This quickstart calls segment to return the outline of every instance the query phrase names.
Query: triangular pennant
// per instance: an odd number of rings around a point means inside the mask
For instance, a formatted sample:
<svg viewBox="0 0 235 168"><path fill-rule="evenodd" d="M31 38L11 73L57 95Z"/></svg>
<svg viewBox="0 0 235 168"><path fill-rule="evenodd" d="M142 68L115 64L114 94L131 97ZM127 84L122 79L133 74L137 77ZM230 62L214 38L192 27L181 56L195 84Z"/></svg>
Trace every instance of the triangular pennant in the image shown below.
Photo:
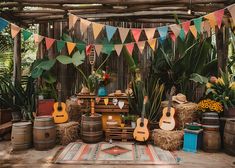
<svg viewBox="0 0 235 168"><path fill-rule="evenodd" d="M92 26L94 37L94 39L96 39L103 28L105 26L103 24L93 23L92 22Z"/></svg>
<svg viewBox="0 0 235 168"><path fill-rule="evenodd" d="M91 52L92 47L91 43L90 45L87 45L86 48L86 55L89 56Z"/></svg>
<svg viewBox="0 0 235 168"><path fill-rule="evenodd" d="M73 27L74 27L75 24L78 19L79 18L75 15L71 14L69 14L69 30Z"/></svg>
<svg viewBox="0 0 235 168"><path fill-rule="evenodd" d="M58 40L56 41L57 51L60 52L62 52L60 51L64 48L65 44L65 41Z"/></svg>
<svg viewBox="0 0 235 168"><path fill-rule="evenodd" d="M208 19L211 27L214 31L215 30L216 22L215 17L213 13L211 13L209 14L204 16L204 18Z"/></svg>
<svg viewBox="0 0 235 168"><path fill-rule="evenodd" d="M84 34L87 30L88 26L92 23L90 21L80 18L80 28L81 34Z"/></svg>
<svg viewBox="0 0 235 168"><path fill-rule="evenodd" d="M98 57L100 55L103 45L97 45L99 44L95 45L95 49Z"/></svg>
<svg viewBox="0 0 235 168"><path fill-rule="evenodd" d="M142 54L145 47L146 42L144 41L139 41L137 44L138 47L141 54Z"/></svg>
<svg viewBox="0 0 235 168"><path fill-rule="evenodd" d="M104 46L103 44L102 52L108 54L106 55L110 55L110 54L114 49L114 44L105 44Z"/></svg>
<svg viewBox="0 0 235 168"><path fill-rule="evenodd" d="M35 44L39 44L43 39L44 37L40 35L36 34L34 34L34 40Z"/></svg>
<svg viewBox="0 0 235 168"><path fill-rule="evenodd" d="M9 25L8 24L8 23L5 19L1 18L0 19L0 32Z"/></svg>
<svg viewBox="0 0 235 168"><path fill-rule="evenodd" d="M166 39L166 37L159 37L158 40L162 45Z"/></svg>
<svg viewBox="0 0 235 168"><path fill-rule="evenodd" d="M195 27L197 31L198 34L199 32L199 35L201 31L201 27L202 17L198 17L200 18L193 19Z"/></svg>
<svg viewBox="0 0 235 168"><path fill-rule="evenodd" d="M115 33L117 29L116 27L106 25L106 31L108 40L110 41Z"/></svg>
<svg viewBox="0 0 235 168"><path fill-rule="evenodd" d="M220 9L222 10L215 11L214 14L215 18L217 22L218 27L220 30L222 22L224 14L224 9Z"/></svg>
<svg viewBox="0 0 235 168"><path fill-rule="evenodd" d="M129 32L129 29L125 28L118 28L120 36L122 43L124 43L127 36Z"/></svg>
<svg viewBox="0 0 235 168"><path fill-rule="evenodd" d="M12 23L11 24L11 34L12 38L16 38L15 37L20 31L20 27L19 27L16 25Z"/></svg>
<svg viewBox="0 0 235 168"><path fill-rule="evenodd" d="M132 34L136 42L138 42L142 31L141 29L131 29Z"/></svg>
<svg viewBox="0 0 235 168"><path fill-rule="evenodd" d="M77 49L81 52L80 53L85 50L86 46L84 43L79 43L76 45Z"/></svg>
<svg viewBox="0 0 235 168"><path fill-rule="evenodd" d="M181 28L180 26L176 24L172 24L171 26L170 24L170 27L176 38L179 36Z"/></svg>
<svg viewBox="0 0 235 168"><path fill-rule="evenodd" d="M144 30L147 38L148 40L153 39L156 29L157 28L145 28Z"/></svg>
<svg viewBox="0 0 235 168"><path fill-rule="evenodd" d="M117 44L115 45L114 46L114 47L118 56L120 56L121 50L122 52L123 44Z"/></svg>
<svg viewBox="0 0 235 168"><path fill-rule="evenodd" d="M185 39L185 33L183 27L180 31L179 37L180 37L183 42Z"/></svg>
<svg viewBox="0 0 235 168"><path fill-rule="evenodd" d="M235 5L231 5L233 6L229 6L228 9L232 17L234 25L235 23Z"/></svg>
<svg viewBox="0 0 235 168"><path fill-rule="evenodd" d="M206 21L202 21L201 24L201 33L204 33L205 29L204 31L204 22Z"/></svg>
<svg viewBox="0 0 235 168"><path fill-rule="evenodd" d="M211 35L211 29L209 21L204 21L204 29L207 33L207 36L210 37Z"/></svg>
<svg viewBox="0 0 235 168"><path fill-rule="evenodd" d="M182 25L183 31L184 29L185 36L187 36L187 32L188 33L191 21L185 21L187 22L183 22Z"/></svg>
<svg viewBox="0 0 235 168"><path fill-rule="evenodd" d="M148 42L153 51L155 51L156 41L156 39L150 39L152 40L148 40Z"/></svg>
<svg viewBox="0 0 235 168"><path fill-rule="evenodd" d="M28 40L32 35L33 33L26 30L23 30L22 32L24 41Z"/></svg>
<svg viewBox="0 0 235 168"><path fill-rule="evenodd" d="M168 26L161 26L163 27L159 27L157 28L160 36L161 38L161 40L165 40L168 33Z"/></svg>
<svg viewBox="0 0 235 168"><path fill-rule="evenodd" d="M76 43L68 42L67 43L67 47L69 55L71 54L74 49L76 45Z"/></svg>
<svg viewBox="0 0 235 168"><path fill-rule="evenodd" d="M196 40L197 38L197 30L195 25L191 25L193 26L190 26L190 30L191 32L195 38Z"/></svg>
<svg viewBox="0 0 235 168"><path fill-rule="evenodd" d="M125 44L126 48L130 55L132 55L132 54L134 47L134 43L129 43Z"/></svg>
<svg viewBox="0 0 235 168"><path fill-rule="evenodd" d="M176 41L176 37L174 33L170 33L169 36L170 34L171 39L175 42Z"/></svg>
<svg viewBox="0 0 235 168"><path fill-rule="evenodd" d="M55 41L55 39L51 38L45 37L46 46L47 50L51 48L51 47Z"/></svg>

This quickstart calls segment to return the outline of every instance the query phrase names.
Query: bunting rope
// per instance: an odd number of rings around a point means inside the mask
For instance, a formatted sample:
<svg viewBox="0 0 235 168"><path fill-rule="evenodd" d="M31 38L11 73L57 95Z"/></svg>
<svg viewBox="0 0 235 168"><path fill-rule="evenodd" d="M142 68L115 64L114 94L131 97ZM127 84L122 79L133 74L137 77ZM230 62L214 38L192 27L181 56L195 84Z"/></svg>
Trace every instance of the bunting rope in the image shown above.
<svg viewBox="0 0 235 168"><path fill-rule="evenodd" d="M92 46L94 46L98 56L99 56L101 52L107 52L110 54L114 49L119 57L124 45L131 56L135 45L139 48L141 55L147 43L154 52L158 42L163 43L169 36L174 42L179 36L181 40L184 40L188 33L190 31L197 40L198 35L202 34L205 32L207 33L207 37L211 36L211 29L214 30L217 25L220 30L222 23L224 14L224 10L227 9L231 15L234 25L235 23L235 4L234 4L219 10L215 11L204 16L186 21L179 24L173 24L159 27L155 28L124 28L111 26L93 22L82 18L72 14L69 14L69 29L71 30L74 26L76 22L80 19L80 30L83 35L87 30L87 28L91 25L93 31L94 39L95 41L105 26L106 33L109 43L112 39L112 38L118 29L119 32L121 44L115 44L111 43L105 44L95 44L97 43L87 45L86 43L75 43L68 41L59 40L33 33L18 26L0 17L0 31L2 31L10 24L12 38L15 38L17 34L21 31L23 36L24 41L28 40L33 34L35 44L39 44L45 39L46 50L49 50L53 45L56 41L56 46L59 53L67 45L68 54L70 55L77 46L78 51L86 50L88 56ZM133 35L134 42L124 43L126 39L129 32ZM147 40L139 41L142 30L144 30ZM160 37L154 38L154 37L156 29L158 32ZM195 25L190 25L192 21ZM172 31L168 34L168 29Z"/></svg>

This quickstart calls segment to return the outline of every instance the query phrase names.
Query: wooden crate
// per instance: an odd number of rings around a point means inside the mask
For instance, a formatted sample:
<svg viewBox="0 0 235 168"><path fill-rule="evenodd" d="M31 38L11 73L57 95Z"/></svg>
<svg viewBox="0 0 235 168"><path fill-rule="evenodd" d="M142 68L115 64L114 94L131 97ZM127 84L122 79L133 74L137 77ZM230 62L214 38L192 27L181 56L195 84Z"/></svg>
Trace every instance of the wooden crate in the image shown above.
<svg viewBox="0 0 235 168"><path fill-rule="evenodd" d="M118 127L109 127L111 128L106 128L105 133L105 140L108 141L111 139L114 140L119 140L123 142L134 140L133 135L134 128L128 127L122 127L124 128Z"/></svg>

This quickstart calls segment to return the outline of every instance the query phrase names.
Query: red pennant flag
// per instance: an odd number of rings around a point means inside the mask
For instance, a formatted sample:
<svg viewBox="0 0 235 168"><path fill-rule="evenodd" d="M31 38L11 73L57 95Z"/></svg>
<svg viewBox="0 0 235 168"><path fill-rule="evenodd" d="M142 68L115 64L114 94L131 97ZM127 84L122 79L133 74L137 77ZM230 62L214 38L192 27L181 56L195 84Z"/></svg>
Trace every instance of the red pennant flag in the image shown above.
<svg viewBox="0 0 235 168"><path fill-rule="evenodd" d="M127 50L128 50L128 51L131 56L134 48L134 43L129 43L125 45Z"/></svg>
<svg viewBox="0 0 235 168"><path fill-rule="evenodd" d="M171 39L175 42L176 41L176 37L174 33L170 33L170 35Z"/></svg>
<svg viewBox="0 0 235 168"><path fill-rule="evenodd" d="M86 48L86 55L89 56L91 52L92 46L93 45L87 45Z"/></svg>
<svg viewBox="0 0 235 168"><path fill-rule="evenodd" d="M141 32L143 30L139 29L131 29L131 31L136 42L138 42L141 34Z"/></svg>
<svg viewBox="0 0 235 168"><path fill-rule="evenodd" d="M220 29L222 22L224 14L224 9L220 9L222 10L215 11L214 14L215 17L217 22L218 28Z"/></svg>
<svg viewBox="0 0 235 168"><path fill-rule="evenodd" d="M46 46L47 50L51 48L51 47L55 41L56 40L51 38L45 37Z"/></svg>
<svg viewBox="0 0 235 168"><path fill-rule="evenodd" d="M190 21L187 21L182 23L182 28L184 29L185 35L186 36L189 30L190 25Z"/></svg>

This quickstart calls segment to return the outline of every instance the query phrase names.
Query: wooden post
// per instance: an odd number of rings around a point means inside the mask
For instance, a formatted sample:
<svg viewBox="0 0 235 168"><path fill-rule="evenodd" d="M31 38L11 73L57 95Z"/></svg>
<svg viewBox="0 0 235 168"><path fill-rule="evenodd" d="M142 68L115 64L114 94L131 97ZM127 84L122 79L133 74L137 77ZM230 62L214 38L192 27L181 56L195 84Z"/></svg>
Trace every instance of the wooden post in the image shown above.
<svg viewBox="0 0 235 168"><path fill-rule="evenodd" d="M13 74L14 82L17 81L21 81L21 32L19 32L14 39L14 67Z"/></svg>

